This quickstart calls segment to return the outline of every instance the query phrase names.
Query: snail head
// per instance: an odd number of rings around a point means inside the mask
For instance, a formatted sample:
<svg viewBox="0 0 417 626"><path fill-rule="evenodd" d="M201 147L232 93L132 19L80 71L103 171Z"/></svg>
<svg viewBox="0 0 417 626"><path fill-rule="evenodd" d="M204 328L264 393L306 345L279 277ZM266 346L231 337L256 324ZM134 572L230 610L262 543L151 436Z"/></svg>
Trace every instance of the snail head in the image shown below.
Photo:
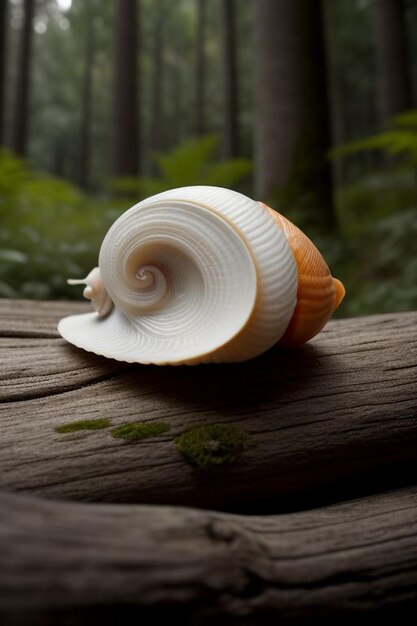
<svg viewBox="0 0 417 626"><path fill-rule="evenodd" d="M100 271L98 267L96 267L83 279L67 279L68 284L73 285L83 284L86 285L83 292L83 296L87 299L91 301L100 318L106 317L111 311L113 307L113 303L105 287L100 275Z"/></svg>

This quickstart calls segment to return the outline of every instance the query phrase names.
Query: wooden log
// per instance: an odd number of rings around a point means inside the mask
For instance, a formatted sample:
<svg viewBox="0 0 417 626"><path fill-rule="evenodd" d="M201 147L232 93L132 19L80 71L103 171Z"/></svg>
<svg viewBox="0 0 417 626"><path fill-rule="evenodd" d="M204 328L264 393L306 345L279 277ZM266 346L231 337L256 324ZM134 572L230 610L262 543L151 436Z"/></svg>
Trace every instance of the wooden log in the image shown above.
<svg viewBox="0 0 417 626"><path fill-rule="evenodd" d="M221 366L179 367L132 366L99 357L70 346L57 335L56 321L68 312L88 310L83 304L0 301L1 421L0 488L48 497L93 501L180 504L239 511L290 510L346 498L412 482L417 455L416 386L417 313L385 315L331 322L317 338L305 347L293 351L275 350L247 363ZM190 427L212 423L229 424L243 428L249 435L249 446L235 463L204 470L196 469L180 455L175 438ZM112 437L111 429L62 434L56 432L55 427L76 420L108 418L115 427L125 422L167 423L170 432L132 444Z"/></svg>
<svg viewBox="0 0 417 626"><path fill-rule="evenodd" d="M27 496L4 494L0 496L0 618L3 626L22 624L98 624L102 620L123 624L147 623L158 618L185 625L227 624L326 623L350 623L362 615L370 624L379 615L396 619L399 624L417 612L417 491L416 487L311 511L273 516L243 516L181 508L134 505L112 505L53 502Z"/></svg>

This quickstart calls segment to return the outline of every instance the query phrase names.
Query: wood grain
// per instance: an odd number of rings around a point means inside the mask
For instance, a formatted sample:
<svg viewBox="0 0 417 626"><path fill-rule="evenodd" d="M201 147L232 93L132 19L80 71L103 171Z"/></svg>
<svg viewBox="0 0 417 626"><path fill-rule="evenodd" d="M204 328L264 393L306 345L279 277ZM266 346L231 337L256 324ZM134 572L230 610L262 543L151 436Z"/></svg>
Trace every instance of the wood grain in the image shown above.
<svg viewBox="0 0 417 626"><path fill-rule="evenodd" d="M94 624L103 623L138 624L157 619L185 625L227 624L326 623L352 623L354 618L366 617L368 623L382 615L404 624L416 615L417 565L417 488L412 488L316 510L292 514L265 516L241 516L174 507L155 507L139 505L107 505L55 502L19 495L2 495L0 499L0 616L2 624Z"/></svg>
<svg viewBox="0 0 417 626"><path fill-rule="evenodd" d="M56 323L63 314L89 309L78 303L40 303L0 300L0 426L0 488L45 496L93 501L182 504L227 510L269 507L277 511L337 500L377 489L409 483L417 457L416 377L417 313L386 315L332 322L311 344L294 351L272 350L262 357L243 364L219 366L183 367L131 366L99 357L70 346L57 335ZM250 447L236 464L199 472L184 461L174 444L174 437L189 427L208 423L231 423L243 427L250 435ZM55 432L55 426L81 419L110 418L115 426L128 421L167 422L171 427L169 434L134 444L112 438L109 430L61 435Z"/></svg>
<svg viewBox="0 0 417 626"><path fill-rule="evenodd" d="M62 315L89 309L82 304L0 300L0 617L1 626L85 625L111 621L128 625L161 620L193 626L217 625L348 624L359 618L403 621L417 615L417 486L357 499L362 493L415 483L417 452L416 346L417 342L417 313L386 315L332 322L311 344L295 351L274 350L251 362L229 366L171 367L128 366L75 349L59 338L55 325ZM235 464L204 471L189 466L176 449L175 436L191 426L210 423L235 424L249 432L250 446ZM126 422L167 422L172 427L167 434L132 444L112 438L110 429L59 435L54 427L78 420L108 418L116 426ZM252 512L248 515L165 505L169 504ZM324 501L335 503L353 494L356 500L322 507ZM254 515L263 509L276 514Z"/></svg>

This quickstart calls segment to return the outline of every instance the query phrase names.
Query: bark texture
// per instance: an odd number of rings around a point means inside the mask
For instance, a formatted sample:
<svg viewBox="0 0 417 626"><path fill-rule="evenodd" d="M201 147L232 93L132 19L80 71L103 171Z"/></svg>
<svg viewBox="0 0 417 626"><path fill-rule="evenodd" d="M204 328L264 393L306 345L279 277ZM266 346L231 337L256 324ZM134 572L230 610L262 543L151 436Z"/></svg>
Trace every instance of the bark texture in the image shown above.
<svg viewBox="0 0 417 626"><path fill-rule="evenodd" d="M254 20L255 34L255 102L256 108L255 131L255 186L258 199L265 199L279 186L284 185L288 179L299 129L299 98L297 28L297 3L292 0L258 0L254 5L255 16Z"/></svg>
<svg viewBox="0 0 417 626"><path fill-rule="evenodd" d="M30 83L30 68L31 64L33 31L32 24L34 14L35 4L34 0L24 0L23 8L24 12L23 26L20 37L15 103L12 142L12 149L20 156L25 157L27 154L29 115Z"/></svg>
<svg viewBox="0 0 417 626"><path fill-rule="evenodd" d="M256 106L255 157L255 184L258 198L263 199L276 195L282 205L303 214L311 224L330 230L335 228L331 164L327 156L331 143L326 60L321 0L261 0L255 4Z"/></svg>
<svg viewBox="0 0 417 626"><path fill-rule="evenodd" d="M94 10L92 4L87 7L86 24L85 53L85 64L82 91L81 106L80 150L80 158L79 165L80 169L79 176L79 183L82 188L88 190L90 185L91 149L92 100L94 59L95 47Z"/></svg>
<svg viewBox="0 0 417 626"><path fill-rule="evenodd" d="M139 71L137 58L138 52L137 22L139 7L138 0L116 0L115 46L114 112L112 148L112 176L117 177L137 176L139 170L139 120L138 91Z"/></svg>
<svg viewBox="0 0 417 626"><path fill-rule="evenodd" d="M164 92L165 62L164 56L165 40L165 25L167 5L160 0L156 5L156 10L154 18L152 64L151 93L151 107L150 140L150 144L152 152L157 152L161 150L163 146L164 131L163 127L164 115L163 116Z"/></svg>
<svg viewBox="0 0 417 626"><path fill-rule="evenodd" d="M236 35L236 26L235 5L234 0L221 0L223 12L223 40L224 86L224 153L226 158L232 158L237 156L239 148L238 117L238 81L237 58Z"/></svg>
<svg viewBox="0 0 417 626"><path fill-rule="evenodd" d="M5 103L5 87L6 65L7 60L6 51L7 18L8 11L7 10L7 0L0 0L0 146L3 145L4 133Z"/></svg>
<svg viewBox="0 0 417 626"><path fill-rule="evenodd" d="M407 39L404 16L404 4L402 0L375 0L376 41L378 48L378 58L380 77L381 111L382 121L385 125L391 118L402 111L412 107L412 90L407 51Z"/></svg>
<svg viewBox="0 0 417 626"><path fill-rule="evenodd" d="M204 135L206 131L206 50L205 51L206 38L207 0L198 0L197 5L197 29L196 52L196 78L195 82L196 86L196 132L198 136Z"/></svg>

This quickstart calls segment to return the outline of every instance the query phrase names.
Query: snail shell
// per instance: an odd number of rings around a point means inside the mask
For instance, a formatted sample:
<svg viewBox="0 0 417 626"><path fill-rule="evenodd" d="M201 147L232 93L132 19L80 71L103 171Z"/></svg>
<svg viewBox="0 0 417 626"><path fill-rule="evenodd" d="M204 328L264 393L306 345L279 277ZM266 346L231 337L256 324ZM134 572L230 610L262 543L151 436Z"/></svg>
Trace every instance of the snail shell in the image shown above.
<svg viewBox="0 0 417 626"><path fill-rule="evenodd" d="M74 345L107 357L129 362L164 364L243 361L259 355L280 341L288 345L296 345L307 341L322 328L343 297L344 289L340 282L333 279L325 262L311 241L291 223L268 207L234 191L216 187L194 186L167 191L140 202L120 216L105 235L99 255L99 268L95 268L83 282L87 285L84 294L93 301L97 312L63 318L58 327L62 336Z"/></svg>

